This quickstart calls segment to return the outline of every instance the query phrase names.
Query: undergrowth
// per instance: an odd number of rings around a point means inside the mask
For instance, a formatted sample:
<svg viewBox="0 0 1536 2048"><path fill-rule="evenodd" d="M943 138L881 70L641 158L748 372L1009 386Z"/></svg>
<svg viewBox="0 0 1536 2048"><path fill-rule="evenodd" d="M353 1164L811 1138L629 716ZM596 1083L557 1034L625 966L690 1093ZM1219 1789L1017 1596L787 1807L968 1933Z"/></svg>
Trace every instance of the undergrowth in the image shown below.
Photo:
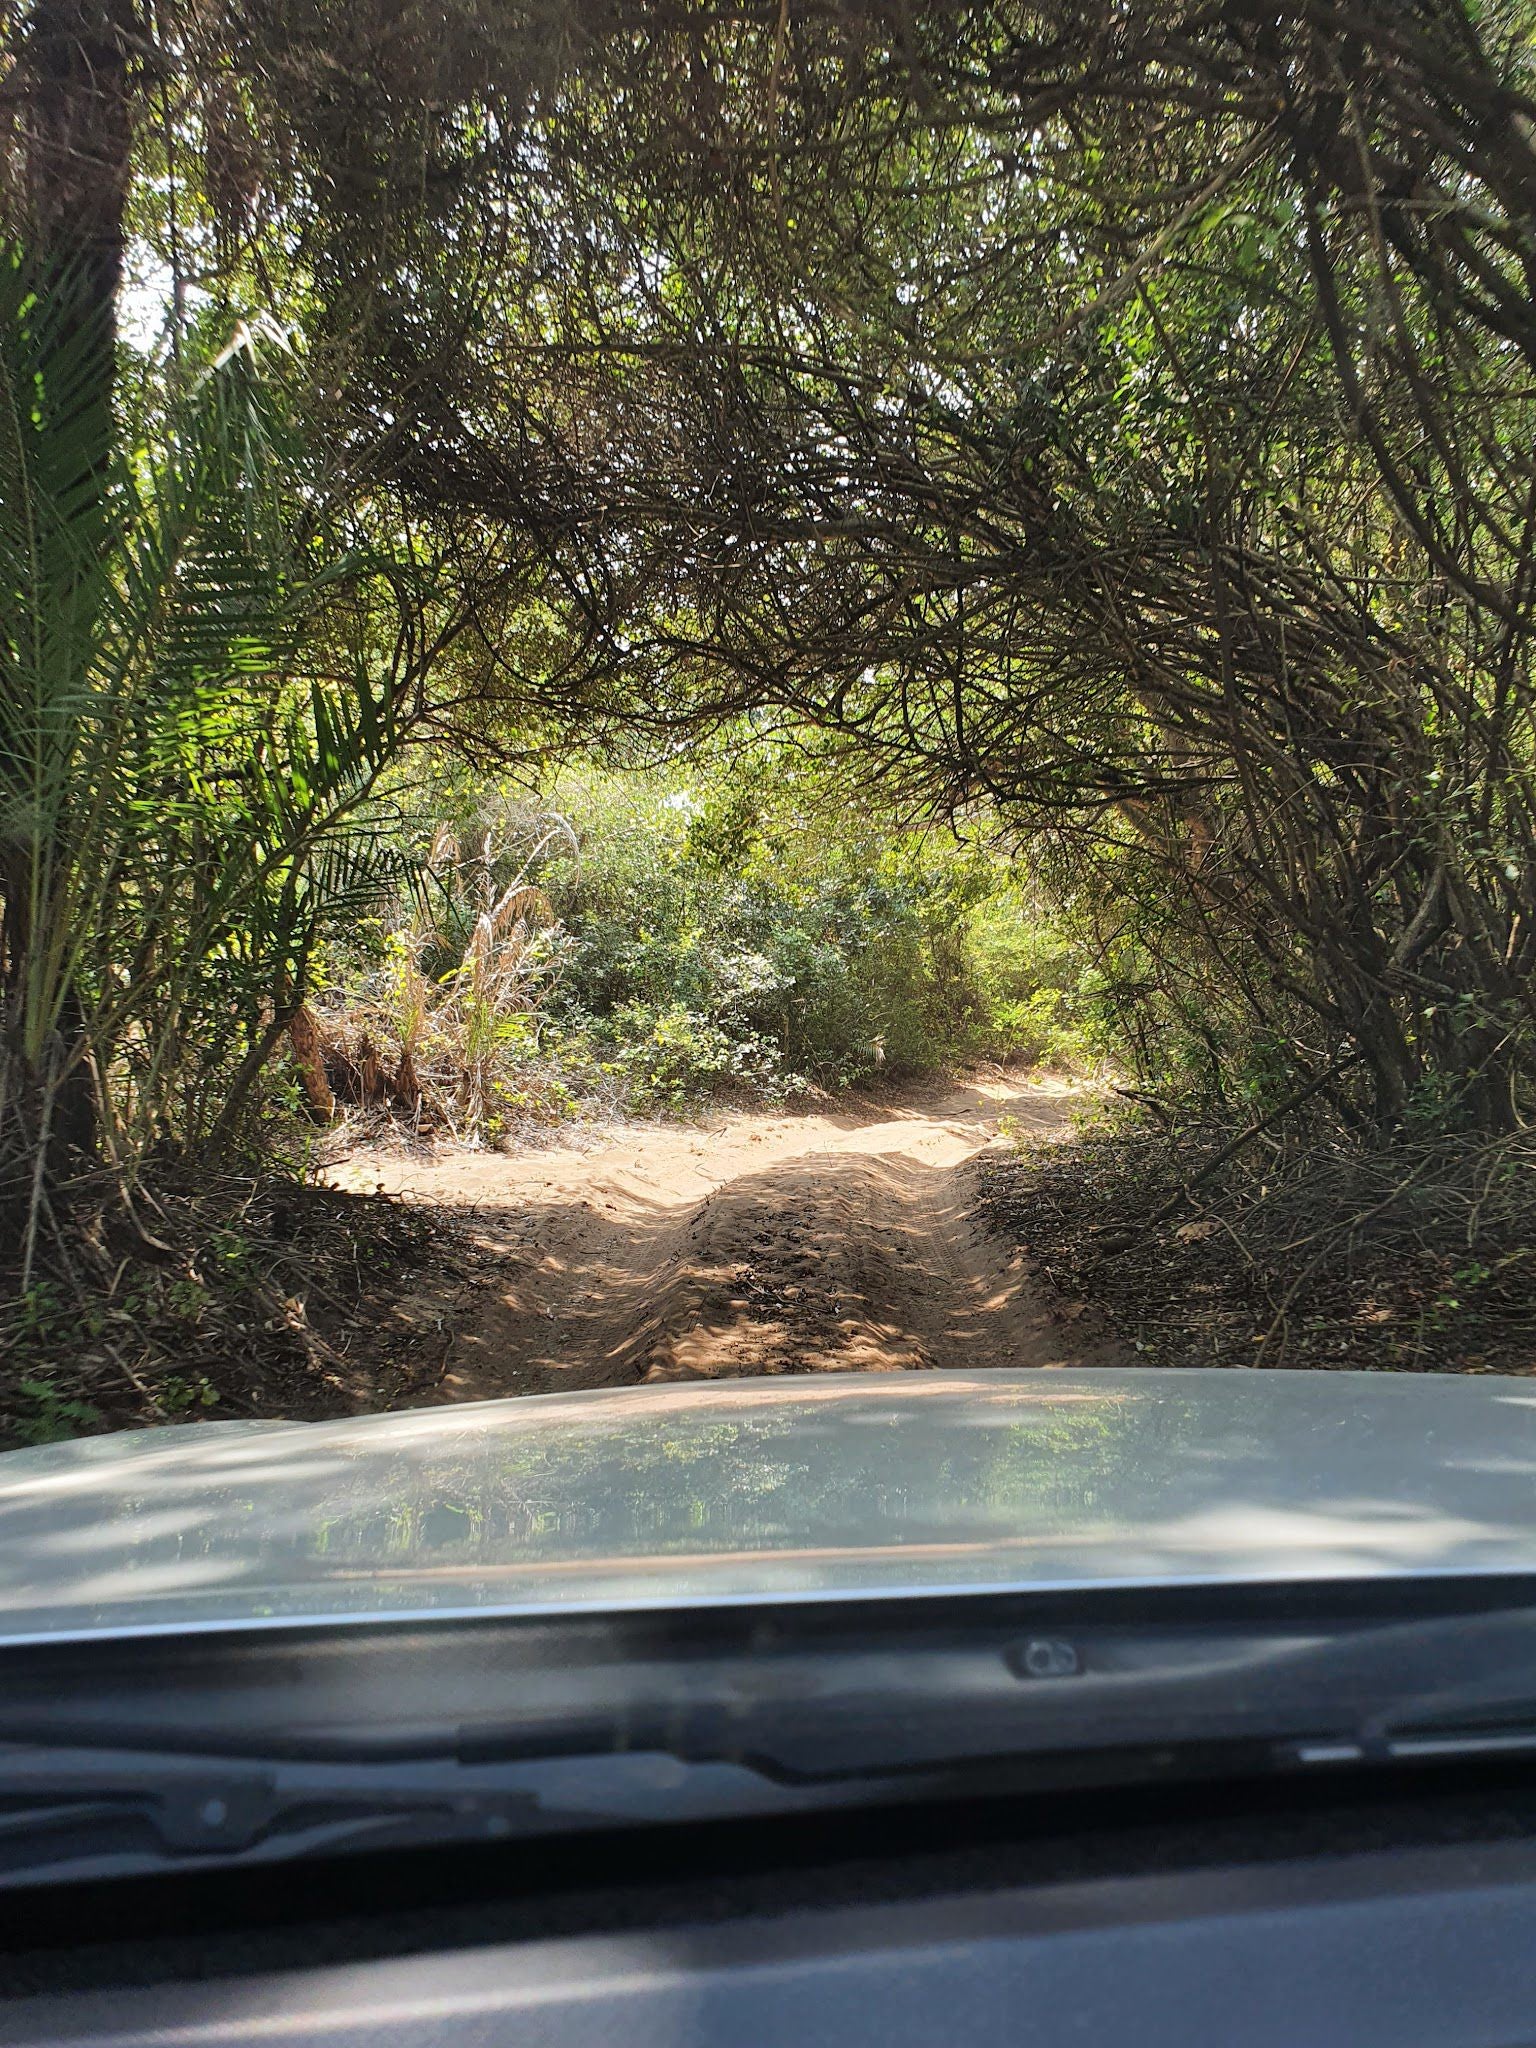
<svg viewBox="0 0 1536 2048"><path fill-rule="evenodd" d="M1526 1373L1536 1371L1536 1135L1475 1139L1441 1132L1397 1134L1390 1145L1364 1142L1320 1127L1269 1135L1231 1157L1233 1126L1210 1121L1165 1128L1137 1116L1103 1121L1066 1145L1021 1144L1013 1155L993 1155L979 1165L982 1215L1023 1249L1034 1275L1062 1296L1097 1309L1140 1358L1153 1365L1312 1367Z"/></svg>
<svg viewBox="0 0 1536 2048"><path fill-rule="evenodd" d="M826 816L822 792L802 790L782 759L767 753L751 762L665 774L570 778L537 802L485 785L420 792L421 889L363 922L327 955L322 987L292 1033L292 1051L317 1116L352 1115L475 1144L505 1142L581 1118L679 1111L723 1093L776 1102L887 1077L965 1068L983 1060L1070 1064L1095 1055L1097 981L1090 955L1043 918L1007 858L946 834Z"/></svg>
<svg viewBox="0 0 1536 2048"><path fill-rule="evenodd" d="M387 1407L428 1393L442 1364L443 1346L400 1311L422 1271L432 1268L437 1286L456 1255L439 1226L396 1200L308 1185L273 1174L252 1176L160 1169L127 1195L118 1187L81 1185L47 1241L47 1263L23 1289L15 1272L0 1270L0 1345L8 1364L0 1383L0 1449L36 1445L98 1431L167 1423L258 1417L314 1419Z"/></svg>

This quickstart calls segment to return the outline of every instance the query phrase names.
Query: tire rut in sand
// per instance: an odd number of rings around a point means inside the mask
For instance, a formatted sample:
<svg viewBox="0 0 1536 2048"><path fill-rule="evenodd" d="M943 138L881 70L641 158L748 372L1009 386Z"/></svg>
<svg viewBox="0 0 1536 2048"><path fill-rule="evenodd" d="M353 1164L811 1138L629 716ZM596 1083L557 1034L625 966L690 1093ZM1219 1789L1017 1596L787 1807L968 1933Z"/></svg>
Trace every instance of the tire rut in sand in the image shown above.
<svg viewBox="0 0 1536 2048"><path fill-rule="evenodd" d="M439 1397L449 1401L670 1380L814 1372L1124 1362L1116 1348L1056 1316L1007 1247L972 1221L971 1162L993 1139L1001 1110L1044 1131L1064 1129L1071 1092L1058 1085L997 1082L835 1106L821 1114L727 1117L711 1132L666 1126L628 1132L597 1151L443 1157L397 1174L398 1191L454 1209L479 1248L481 1286L451 1350Z"/></svg>

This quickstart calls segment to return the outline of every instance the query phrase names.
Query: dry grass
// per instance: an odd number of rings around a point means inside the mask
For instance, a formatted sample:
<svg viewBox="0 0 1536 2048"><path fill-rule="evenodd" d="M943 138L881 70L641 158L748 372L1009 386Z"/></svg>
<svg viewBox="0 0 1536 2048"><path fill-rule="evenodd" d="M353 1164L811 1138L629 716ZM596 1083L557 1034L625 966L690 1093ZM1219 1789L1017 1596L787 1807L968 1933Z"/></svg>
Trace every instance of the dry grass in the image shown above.
<svg viewBox="0 0 1536 2048"><path fill-rule="evenodd" d="M988 1160L981 1170L981 1214L1023 1248L1040 1278L1063 1296L1096 1308L1151 1363L1530 1373L1536 1370L1536 1139L1524 1136L1474 1142L1444 1136L1371 1148L1323 1132L1279 1137L1210 1169L1231 1138L1230 1126L1161 1131L1133 1125L1087 1133L1078 1144Z"/></svg>
<svg viewBox="0 0 1536 2048"><path fill-rule="evenodd" d="M386 1123L476 1146L525 1124L561 1121L572 1109L570 1089L539 1048L540 1003L559 967L561 937L551 904L534 877L551 844L571 837L564 820L548 814L510 881L504 881L506 850L490 833L467 849L446 826L438 828L426 868L424 893L385 936L382 966L344 999L322 1000L302 1012L289 1036L312 1108L324 1120L351 1115L376 1129Z"/></svg>

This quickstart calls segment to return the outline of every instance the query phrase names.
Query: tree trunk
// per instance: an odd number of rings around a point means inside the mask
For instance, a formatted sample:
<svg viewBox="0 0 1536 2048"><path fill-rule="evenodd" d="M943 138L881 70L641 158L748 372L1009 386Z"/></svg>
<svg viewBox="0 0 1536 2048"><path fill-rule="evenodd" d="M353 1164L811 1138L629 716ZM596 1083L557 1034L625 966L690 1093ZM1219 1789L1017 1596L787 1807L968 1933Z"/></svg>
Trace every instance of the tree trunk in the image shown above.
<svg viewBox="0 0 1536 2048"><path fill-rule="evenodd" d="M312 1111L318 1121L330 1122L336 1114L336 1100L325 1067L323 1033L308 1003L301 1003L288 1022L287 1030L291 1049Z"/></svg>
<svg viewBox="0 0 1536 2048"><path fill-rule="evenodd" d="M16 215L29 282L57 315L56 330L80 347L86 374L57 430L81 449L80 489L65 492L80 603L94 602L89 589L111 537L103 499L118 441L115 417L117 304L122 283L132 138L134 85L129 56L142 33L130 0L35 0L20 35L12 87L19 103L12 130L19 166ZM53 992L57 1013L42 1071L19 1051L19 1041L38 1044L39 1019L21 1020L14 1007L28 979L23 954L36 939L22 916L31 872L66 866L69 820L62 818L29 827L45 837L0 848L7 960L0 1030L11 1041L10 1082L26 1101L13 1106L39 1148L42 1177L56 1183L97 1150L97 1106L90 1061L88 1004L78 987Z"/></svg>
<svg viewBox="0 0 1536 2048"><path fill-rule="evenodd" d="M110 407L115 384L116 312L122 279L133 126L133 87L129 53L143 33L129 0L34 0L18 60L26 231L31 254L43 279L65 275L79 278L80 319L96 331L101 399Z"/></svg>

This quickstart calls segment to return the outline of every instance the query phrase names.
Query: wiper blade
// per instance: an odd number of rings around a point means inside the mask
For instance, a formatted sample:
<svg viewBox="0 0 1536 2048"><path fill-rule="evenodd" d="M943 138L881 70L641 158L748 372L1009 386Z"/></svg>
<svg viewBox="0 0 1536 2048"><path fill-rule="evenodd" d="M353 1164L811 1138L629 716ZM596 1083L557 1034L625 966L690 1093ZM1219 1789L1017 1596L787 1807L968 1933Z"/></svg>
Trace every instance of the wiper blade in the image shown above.
<svg viewBox="0 0 1536 2048"><path fill-rule="evenodd" d="M1373 1759L1407 1758L1410 1748L1477 1724L1508 1735L1527 1723L1536 1731L1536 1608L1306 1627L1090 1627L1016 1639L998 1655L962 1648L927 1656L830 1658L799 1672L780 1661L761 1681L733 1666L729 1684L712 1684L708 1666L649 1701L639 1689L617 1716L580 1728L518 1720L460 1728L454 1747L461 1758L491 1759L579 1745L654 1747L691 1760L736 1759L781 1782L811 1784L1020 1759L1100 1754L1130 1757L1151 1746L1192 1758L1208 1745L1270 1743L1331 1736Z"/></svg>
<svg viewBox="0 0 1536 2048"><path fill-rule="evenodd" d="M787 1786L741 1762L688 1762L666 1752L581 1751L473 1765L441 1760L346 1765L332 1762L219 1765L202 1756L0 1746L0 1886L337 1853L351 1849L500 1841L606 1828L803 1812L847 1803L824 1788Z"/></svg>
<svg viewBox="0 0 1536 2048"><path fill-rule="evenodd" d="M370 1827L431 1813L452 1820L456 1809L451 1792L396 1781L381 1784L366 1766L223 1764L203 1756L151 1752L0 1746L0 1874L21 1864L115 1851L129 1845L143 1855L169 1858L223 1856L244 1851L277 1834L367 1823Z"/></svg>
<svg viewBox="0 0 1536 2048"><path fill-rule="evenodd" d="M893 1624L799 1622L778 1634L638 1623L527 1635L447 1632L377 1643L244 1648L230 1665L133 1658L118 1672L90 1662L15 1673L0 1695L0 1885L50 1875L311 1854L367 1844L533 1837L576 1829L798 1813L870 1804L1364 1763L1400 1764L1536 1746L1536 1608L1481 1609L1407 1619L1097 1621L1074 1627L1060 1607L1052 1633L947 1610Z"/></svg>

